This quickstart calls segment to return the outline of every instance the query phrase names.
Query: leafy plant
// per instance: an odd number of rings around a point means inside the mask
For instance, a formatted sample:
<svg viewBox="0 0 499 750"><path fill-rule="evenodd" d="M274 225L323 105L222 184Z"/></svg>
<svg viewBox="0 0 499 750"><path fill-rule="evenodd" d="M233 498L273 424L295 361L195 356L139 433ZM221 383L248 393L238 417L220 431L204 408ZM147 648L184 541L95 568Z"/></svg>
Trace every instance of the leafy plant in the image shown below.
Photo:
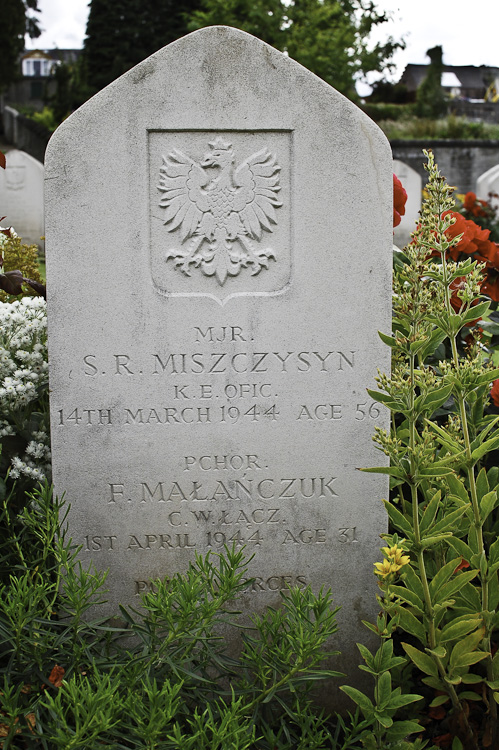
<svg viewBox="0 0 499 750"><path fill-rule="evenodd" d="M22 512L12 514L7 497L2 504L0 523L6 531L0 542L2 569L10 572L0 589L0 733L2 747L89 749L98 747L226 750L261 750L278 748L325 749L332 738L324 716L312 707L308 695L311 685L340 673L320 667L323 659L337 654L327 645L338 628L330 592L293 589L282 593L282 607L266 611L243 629L240 659L227 655L224 642L233 627L238 595L248 584L243 550L226 549L224 554L199 556L185 574L154 582L154 590L143 595L140 611L122 607L120 626L98 616L104 593L105 574L84 567L63 528L66 508L47 485L31 494Z"/></svg>
<svg viewBox="0 0 499 750"><path fill-rule="evenodd" d="M452 190L439 173L431 153L427 153L429 181L420 224L405 252L407 263L398 266L394 287L393 335L379 334L393 352L393 376L378 375L379 391L369 391L371 397L391 410L393 422L391 434L378 429L375 438L379 448L390 457L391 466L366 470L390 474L393 498L385 503L392 527L404 536L388 535L384 563L378 563L383 608L393 626L407 634L403 649L422 676L422 682L435 691L432 706L450 704L452 733L465 748L496 747L498 740L497 704L499 700L499 659L491 645L499 620L499 543L497 539L498 468L484 466L488 454L499 447L498 417L488 413L490 384L499 374L484 357L477 332L468 339L465 351L460 344L460 335L487 314L490 303L479 298L482 275L481 266L470 258L456 263L449 258L463 236L447 231L454 225ZM433 355L442 342L448 343L451 358L438 360ZM453 285L458 279L458 305L452 306ZM473 712L473 706L482 702L485 710ZM396 562L396 549L405 551Z"/></svg>

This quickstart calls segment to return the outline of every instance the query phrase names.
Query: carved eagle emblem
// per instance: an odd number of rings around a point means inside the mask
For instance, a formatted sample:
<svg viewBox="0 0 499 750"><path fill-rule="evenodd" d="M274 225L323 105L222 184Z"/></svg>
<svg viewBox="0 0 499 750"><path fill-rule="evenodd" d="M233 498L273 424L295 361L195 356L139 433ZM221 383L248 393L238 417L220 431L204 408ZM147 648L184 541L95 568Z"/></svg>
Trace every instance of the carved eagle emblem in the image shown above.
<svg viewBox="0 0 499 750"><path fill-rule="evenodd" d="M163 157L158 188L162 195L159 204L165 211L163 220L169 232L179 230L182 245L188 241L185 248L167 250L165 261L173 260L175 269L190 277L192 267L198 268L207 276L214 276L220 285L224 284L228 276L236 276L242 268L250 267L252 276L258 274L262 268L268 269L270 259L276 260L273 250L261 246L263 232L272 232L277 222L275 209L283 205L279 200L279 168L275 155L265 148L251 155L237 166L232 144L218 136L210 145L200 164L178 149Z"/></svg>

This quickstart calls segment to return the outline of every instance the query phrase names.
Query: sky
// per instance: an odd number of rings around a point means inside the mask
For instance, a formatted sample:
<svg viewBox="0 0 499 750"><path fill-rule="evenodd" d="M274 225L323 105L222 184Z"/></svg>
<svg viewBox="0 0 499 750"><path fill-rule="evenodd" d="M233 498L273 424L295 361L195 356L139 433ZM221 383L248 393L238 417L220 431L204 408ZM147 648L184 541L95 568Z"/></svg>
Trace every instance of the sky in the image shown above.
<svg viewBox="0 0 499 750"><path fill-rule="evenodd" d="M377 0L375 4L379 11L386 11L392 14L392 20L377 29L373 41L385 41L389 35L398 40L405 37L406 49L395 54L394 59L396 67L392 74L387 76L391 80L398 80L408 63L427 63L426 50L438 44L442 45L444 53L444 63L451 65L487 65L499 67L499 39L498 34L499 0L475 0L471 2L463 0ZM73 48L81 48L85 34L89 0L37 0L41 11L38 15L43 32L42 36L35 40L26 39L28 49ZM369 89L360 89L358 93L365 94Z"/></svg>

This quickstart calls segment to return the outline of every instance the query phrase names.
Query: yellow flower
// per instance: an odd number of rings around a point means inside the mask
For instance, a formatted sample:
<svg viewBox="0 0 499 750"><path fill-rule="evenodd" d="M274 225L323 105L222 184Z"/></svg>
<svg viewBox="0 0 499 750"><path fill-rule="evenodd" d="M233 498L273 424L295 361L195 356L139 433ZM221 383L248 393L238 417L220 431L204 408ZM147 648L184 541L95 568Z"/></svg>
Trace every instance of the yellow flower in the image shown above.
<svg viewBox="0 0 499 750"><path fill-rule="evenodd" d="M400 566L395 565L387 559L386 559L381 562L374 563L374 567L378 570L375 570L375 574L384 577L386 577L393 573L397 572Z"/></svg>
<svg viewBox="0 0 499 750"><path fill-rule="evenodd" d="M386 577L393 573L397 573L402 567L410 562L410 557L403 554L404 550L395 544L391 547L385 547L381 550L385 558L382 563L375 563L375 574L384 577Z"/></svg>

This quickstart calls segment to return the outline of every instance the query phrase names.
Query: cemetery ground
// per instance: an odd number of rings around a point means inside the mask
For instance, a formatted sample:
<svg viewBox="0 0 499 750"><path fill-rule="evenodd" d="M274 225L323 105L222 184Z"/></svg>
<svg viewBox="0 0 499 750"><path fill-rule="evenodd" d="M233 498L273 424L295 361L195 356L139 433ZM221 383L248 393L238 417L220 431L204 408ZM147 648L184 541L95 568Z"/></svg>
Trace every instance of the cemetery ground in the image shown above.
<svg viewBox="0 0 499 750"><path fill-rule="evenodd" d="M387 247L406 206L405 190L391 173L391 149L375 125L336 92L289 59L245 33L221 27L199 31L160 51L88 102L53 135L46 164L49 301L34 295L36 280L20 288L27 273L0 276L8 300L0 305L0 576L0 743L3 748L210 750L476 750L499 747L498 538L499 369L493 363L499 337L499 258L495 209L469 193L459 206L429 153L424 205L411 243L394 255L393 296Z"/></svg>

